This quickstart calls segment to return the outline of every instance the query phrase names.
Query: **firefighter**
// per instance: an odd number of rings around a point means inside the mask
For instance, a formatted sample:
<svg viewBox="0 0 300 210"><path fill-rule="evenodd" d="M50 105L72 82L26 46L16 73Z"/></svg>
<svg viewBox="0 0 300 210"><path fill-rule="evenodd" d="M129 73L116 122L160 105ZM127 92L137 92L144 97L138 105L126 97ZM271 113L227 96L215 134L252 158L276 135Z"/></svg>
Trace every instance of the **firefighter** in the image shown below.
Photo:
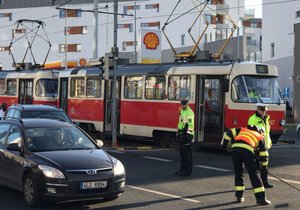
<svg viewBox="0 0 300 210"><path fill-rule="evenodd" d="M257 106L257 110L248 120L248 125L255 125L264 129L265 133L265 141L267 150L269 150L270 149L272 145L272 141L270 137L270 126L269 121L270 117L267 113L267 104L259 103L257 103L256 106ZM268 178L268 163L264 164L266 165L261 165L260 169L260 173L261 179L265 188L272 188L275 186L274 185L269 183Z"/></svg>
<svg viewBox="0 0 300 210"><path fill-rule="evenodd" d="M258 205L270 205L271 203L265 196L265 190L260 179L258 175L258 170L256 162L256 150L259 154L259 161L263 164L268 161L268 156L267 151L265 147L265 142L263 138L264 137L260 130L256 126L252 125L248 125L247 128L234 128L229 130L224 134L223 145L226 149L230 143L231 147L231 151L235 174L235 195L239 204L245 201L243 194L245 189L243 177L243 165L246 167L248 172L255 196Z"/></svg>
<svg viewBox="0 0 300 210"><path fill-rule="evenodd" d="M175 175L184 176L191 176L192 168L192 147L191 145L193 140L194 134L194 113L190 107L188 105L188 100L182 98L181 103L181 107L178 125L178 137L180 144L180 153L181 163L179 171L175 172Z"/></svg>

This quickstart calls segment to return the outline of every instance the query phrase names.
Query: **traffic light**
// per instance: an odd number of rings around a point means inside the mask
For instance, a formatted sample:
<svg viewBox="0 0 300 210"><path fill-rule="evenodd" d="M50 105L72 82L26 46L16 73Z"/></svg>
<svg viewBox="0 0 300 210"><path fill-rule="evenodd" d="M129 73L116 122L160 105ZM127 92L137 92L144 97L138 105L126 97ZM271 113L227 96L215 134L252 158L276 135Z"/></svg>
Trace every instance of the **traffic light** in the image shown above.
<svg viewBox="0 0 300 210"><path fill-rule="evenodd" d="M113 57L112 57L108 54L107 53L103 59L102 73L102 77L103 79L108 80L109 78L109 72L113 65Z"/></svg>

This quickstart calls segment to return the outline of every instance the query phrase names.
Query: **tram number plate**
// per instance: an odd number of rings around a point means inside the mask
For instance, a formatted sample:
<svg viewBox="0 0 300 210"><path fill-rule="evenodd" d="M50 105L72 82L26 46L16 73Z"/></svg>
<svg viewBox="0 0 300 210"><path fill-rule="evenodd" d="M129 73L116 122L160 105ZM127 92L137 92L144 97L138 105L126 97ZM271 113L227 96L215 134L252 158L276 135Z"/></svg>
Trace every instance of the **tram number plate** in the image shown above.
<svg viewBox="0 0 300 210"><path fill-rule="evenodd" d="M89 189L93 189L106 188L107 186L107 181L95 181L91 182L81 182L80 185L80 189L82 190Z"/></svg>

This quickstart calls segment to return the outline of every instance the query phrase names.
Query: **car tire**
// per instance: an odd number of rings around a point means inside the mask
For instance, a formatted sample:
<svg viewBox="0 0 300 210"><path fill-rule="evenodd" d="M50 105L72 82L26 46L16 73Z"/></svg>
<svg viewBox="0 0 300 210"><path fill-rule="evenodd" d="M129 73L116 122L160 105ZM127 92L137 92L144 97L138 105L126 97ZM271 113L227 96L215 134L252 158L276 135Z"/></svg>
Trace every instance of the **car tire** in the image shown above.
<svg viewBox="0 0 300 210"><path fill-rule="evenodd" d="M23 192L25 203L30 206L36 206L41 204L41 201L38 195L37 188L37 186L34 179L33 178L31 174L26 174L23 181Z"/></svg>
<svg viewBox="0 0 300 210"><path fill-rule="evenodd" d="M115 196L107 197L103 198L104 203L105 202L107 202L115 200L120 197L119 196L119 195Z"/></svg>

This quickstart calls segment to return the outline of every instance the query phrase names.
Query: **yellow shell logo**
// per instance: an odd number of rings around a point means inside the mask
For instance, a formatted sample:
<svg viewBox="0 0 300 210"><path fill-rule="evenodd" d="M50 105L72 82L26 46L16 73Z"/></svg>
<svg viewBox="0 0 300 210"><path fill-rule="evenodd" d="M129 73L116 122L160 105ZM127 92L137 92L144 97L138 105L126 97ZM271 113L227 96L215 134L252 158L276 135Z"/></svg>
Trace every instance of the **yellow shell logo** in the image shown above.
<svg viewBox="0 0 300 210"><path fill-rule="evenodd" d="M143 41L144 45L145 43L146 49L155 50L159 44L159 38L155 33L151 32L150 32L146 34L145 35Z"/></svg>

